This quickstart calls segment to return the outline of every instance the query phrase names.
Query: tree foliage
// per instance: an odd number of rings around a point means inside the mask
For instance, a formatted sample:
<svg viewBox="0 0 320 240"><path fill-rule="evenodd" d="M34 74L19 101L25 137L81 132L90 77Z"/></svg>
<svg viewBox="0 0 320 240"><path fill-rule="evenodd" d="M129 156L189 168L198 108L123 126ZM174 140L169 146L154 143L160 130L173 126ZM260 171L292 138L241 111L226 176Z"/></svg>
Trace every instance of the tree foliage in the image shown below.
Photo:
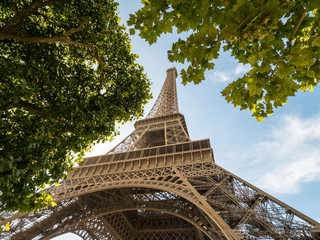
<svg viewBox="0 0 320 240"><path fill-rule="evenodd" d="M142 116L143 106L150 97L149 88L149 81L143 73L142 67L135 63L136 56L130 52L131 47L123 26L119 26L119 19L116 12L118 5L111 0L9 0L0 3L0 132L0 210L9 210L30 211L44 207L53 202L52 198L41 191L47 184L53 184L64 178L75 162L80 160L84 153L93 143L108 140L117 133L115 124Z"/></svg>
<svg viewBox="0 0 320 240"><path fill-rule="evenodd" d="M185 40L180 39L172 45L172 49L168 51L168 60L182 63L186 61L190 64L187 69L180 72L184 83L191 82L198 83L204 80L204 71L214 68L213 60L218 58L220 49L228 51L241 63L250 64L251 68L244 76L229 84L222 92L226 100L243 109L250 109L258 121L273 113L274 109L286 103L289 96L294 96L296 92L310 90L319 83L320 69L319 59L320 55L320 39L319 32L320 26L319 1L311 0L212 0L144 0L143 7L130 17L128 24L135 27L129 30L133 35L137 29L141 37L145 39L152 45L162 33L169 33L176 29L178 33L186 32L188 36Z"/></svg>

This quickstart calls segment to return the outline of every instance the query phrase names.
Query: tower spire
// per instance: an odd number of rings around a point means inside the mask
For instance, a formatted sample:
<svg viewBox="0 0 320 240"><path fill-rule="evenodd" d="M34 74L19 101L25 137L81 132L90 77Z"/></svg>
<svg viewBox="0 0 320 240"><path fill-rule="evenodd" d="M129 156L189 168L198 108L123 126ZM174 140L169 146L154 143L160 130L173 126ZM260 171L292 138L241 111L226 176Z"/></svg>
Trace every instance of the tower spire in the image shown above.
<svg viewBox="0 0 320 240"><path fill-rule="evenodd" d="M166 70L167 75L165 81L158 97L155 103L146 118L151 118L172 114L177 113L179 112L178 105L177 96L176 81L177 75L178 77L177 71L175 67L171 68L170 68Z"/></svg>
<svg viewBox="0 0 320 240"><path fill-rule="evenodd" d="M184 117L183 115L179 113L177 96L176 79L178 75L175 67L166 70L167 75L165 81L158 97L146 118L136 122L135 125L135 130L116 146L107 153L109 154L117 152L123 152L155 146L172 144L191 141L190 139Z"/></svg>

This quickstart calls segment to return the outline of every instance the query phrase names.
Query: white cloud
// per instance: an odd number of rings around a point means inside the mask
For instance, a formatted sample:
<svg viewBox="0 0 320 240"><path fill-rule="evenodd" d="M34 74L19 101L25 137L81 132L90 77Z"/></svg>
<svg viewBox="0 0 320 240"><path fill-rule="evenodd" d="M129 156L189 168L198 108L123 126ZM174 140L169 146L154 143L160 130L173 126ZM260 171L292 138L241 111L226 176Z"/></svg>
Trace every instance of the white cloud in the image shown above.
<svg viewBox="0 0 320 240"><path fill-rule="evenodd" d="M212 77L213 80L215 81L222 82L226 82L230 80L230 77L228 73L219 71L214 71Z"/></svg>
<svg viewBox="0 0 320 240"><path fill-rule="evenodd" d="M302 119L295 116L286 116L282 125L272 129L269 140L264 142L253 145L253 154L256 160L253 164L257 167L260 165L265 172L258 177L256 184L264 189L265 189L274 193L298 193L304 183L315 181L320 181L320 115L307 119Z"/></svg>
<svg viewBox="0 0 320 240"><path fill-rule="evenodd" d="M214 70L210 77L214 82L227 82L231 80L236 80L237 76L238 75L249 71L250 69L250 65L246 64L246 65L241 64L243 63L239 63L234 70L230 71L231 72L220 71Z"/></svg>
<svg viewBox="0 0 320 240"><path fill-rule="evenodd" d="M244 65L241 63L240 63L236 66L235 73L237 75L238 75L242 73L246 72L250 70L250 65L248 64Z"/></svg>

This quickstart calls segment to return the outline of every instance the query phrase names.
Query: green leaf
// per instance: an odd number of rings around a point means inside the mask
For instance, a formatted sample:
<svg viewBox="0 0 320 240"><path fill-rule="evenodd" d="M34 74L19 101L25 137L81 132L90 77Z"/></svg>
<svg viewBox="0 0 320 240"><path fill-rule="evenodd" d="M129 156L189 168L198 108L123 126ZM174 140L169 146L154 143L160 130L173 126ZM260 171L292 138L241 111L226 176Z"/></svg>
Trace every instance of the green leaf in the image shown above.
<svg viewBox="0 0 320 240"><path fill-rule="evenodd" d="M168 53L168 59L173 62L188 63L187 70L181 69L181 75L183 84L190 82L197 84L202 81L204 72L212 68L211 60L219 58L220 44L223 44L223 51L229 51L241 63L248 63L252 66L249 75L235 81L231 88L226 88L221 92L228 102L243 109L251 108L254 104L259 107L253 115L254 118L265 117L273 112L273 108L283 105L287 100L288 96L293 96L299 89L298 82L304 90L319 73L318 67L320 47L320 39L318 35L319 21L319 1L309 1L307 7L309 12L303 20L297 32L293 33L301 15L303 1L282 1L276 0L252 2L244 0L230 1L193 1L179 0L178 2L170 1L145 1L142 8L130 17L129 24L141 32L141 37L152 43L170 28L175 27L178 34L182 33L186 42L179 39ZM320 82L314 79L315 86ZM195 71L201 66L201 72Z"/></svg>
<svg viewBox="0 0 320 240"><path fill-rule="evenodd" d="M264 120L264 117L256 117L258 123L259 122L260 122Z"/></svg>
<svg viewBox="0 0 320 240"><path fill-rule="evenodd" d="M129 29L129 31L130 35L134 35L135 34L135 30L136 29L133 28Z"/></svg>
<svg viewBox="0 0 320 240"><path fill-rule="evenodd" d="M315 38L312 42L313 45L320 47L320 36L319 36Z"/></svg>
<svg viewBox="0 0 320 240"><path fill-rule="evenodd" d="M249 83L248 86L248 88L247 88L249 91L250 96L252 96L256 95L260 96L260 95L262 91L263 90L254 83Z"/></svg>
<svg viewBox="0 0 320 240"><path fill-rule="evenodd" d="M291 75L294 71L294 67L292 66L289 67L285 65L282 66L277 69L277 76L281 78L287 77L287 76Z"/></svg>
<svg viewBox="0 0 320 240"><path fill-rule="evenodd" d="M47 6L31 12L27 10L38 6L39 1L16 1L19 10L10 9L1 12L0 26L3 26L14 19L18 10L20 24L18 29L24 32L26 41L14 39L19 33L11 28L2 28L2 34L6 36L10 33L11 37L0 41L0 83L0 97L1 115L0 128L2 132L0 163L0 211L32 211L46 207L53 203L51 197L38 191L67 177L65 173L71 171L75 162L81 161L83 154L92 144L104 141L117 134L116 123L129 121L139 118L143 113L143 107L150 98L150 82L144 73L142 67L136 61L137 55L132 53L129 38L116 13L117 4L110 0L76 1L47 1ZM1 10L7 4L2 1L0 5ZM65 37L59 37L68 35L69 42L65 42ZM57 42L50 42L55 38Z"/></svg>
<svg viewBox="0 0 320 240"><path fill-rule="evenodd" d="M255 54L251 54L248 59L248 62L252 65L253 65L257 64L258 58L259 57Z"/></svg>

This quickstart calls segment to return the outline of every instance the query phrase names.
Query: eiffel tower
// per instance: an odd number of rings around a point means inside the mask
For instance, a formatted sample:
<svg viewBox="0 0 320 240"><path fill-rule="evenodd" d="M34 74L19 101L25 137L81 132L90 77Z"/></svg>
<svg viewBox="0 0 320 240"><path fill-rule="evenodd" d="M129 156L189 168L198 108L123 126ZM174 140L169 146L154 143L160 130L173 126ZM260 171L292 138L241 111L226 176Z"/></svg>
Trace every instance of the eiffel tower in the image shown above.
<svg viewBox="0 0 320 240"><path fill-rule="evenodd" d="M219 166L215 163L209 139L194 141L190 140L184 116L179 113L177 100L176 81L177 73L175 68L170 68L159 96L150 112L145 119L136 122L134 131L119 144L105 155L86 158L59 186L50 188L46 191L53 195L57 205L31 214L17 214L1 213L1 225L11 220L11 231L3 233L2 239L49 239L68 232L74 233L85 239L161 240L182 239L216 240L229 239L320 239L320 224L235 175Z"/></svg>

